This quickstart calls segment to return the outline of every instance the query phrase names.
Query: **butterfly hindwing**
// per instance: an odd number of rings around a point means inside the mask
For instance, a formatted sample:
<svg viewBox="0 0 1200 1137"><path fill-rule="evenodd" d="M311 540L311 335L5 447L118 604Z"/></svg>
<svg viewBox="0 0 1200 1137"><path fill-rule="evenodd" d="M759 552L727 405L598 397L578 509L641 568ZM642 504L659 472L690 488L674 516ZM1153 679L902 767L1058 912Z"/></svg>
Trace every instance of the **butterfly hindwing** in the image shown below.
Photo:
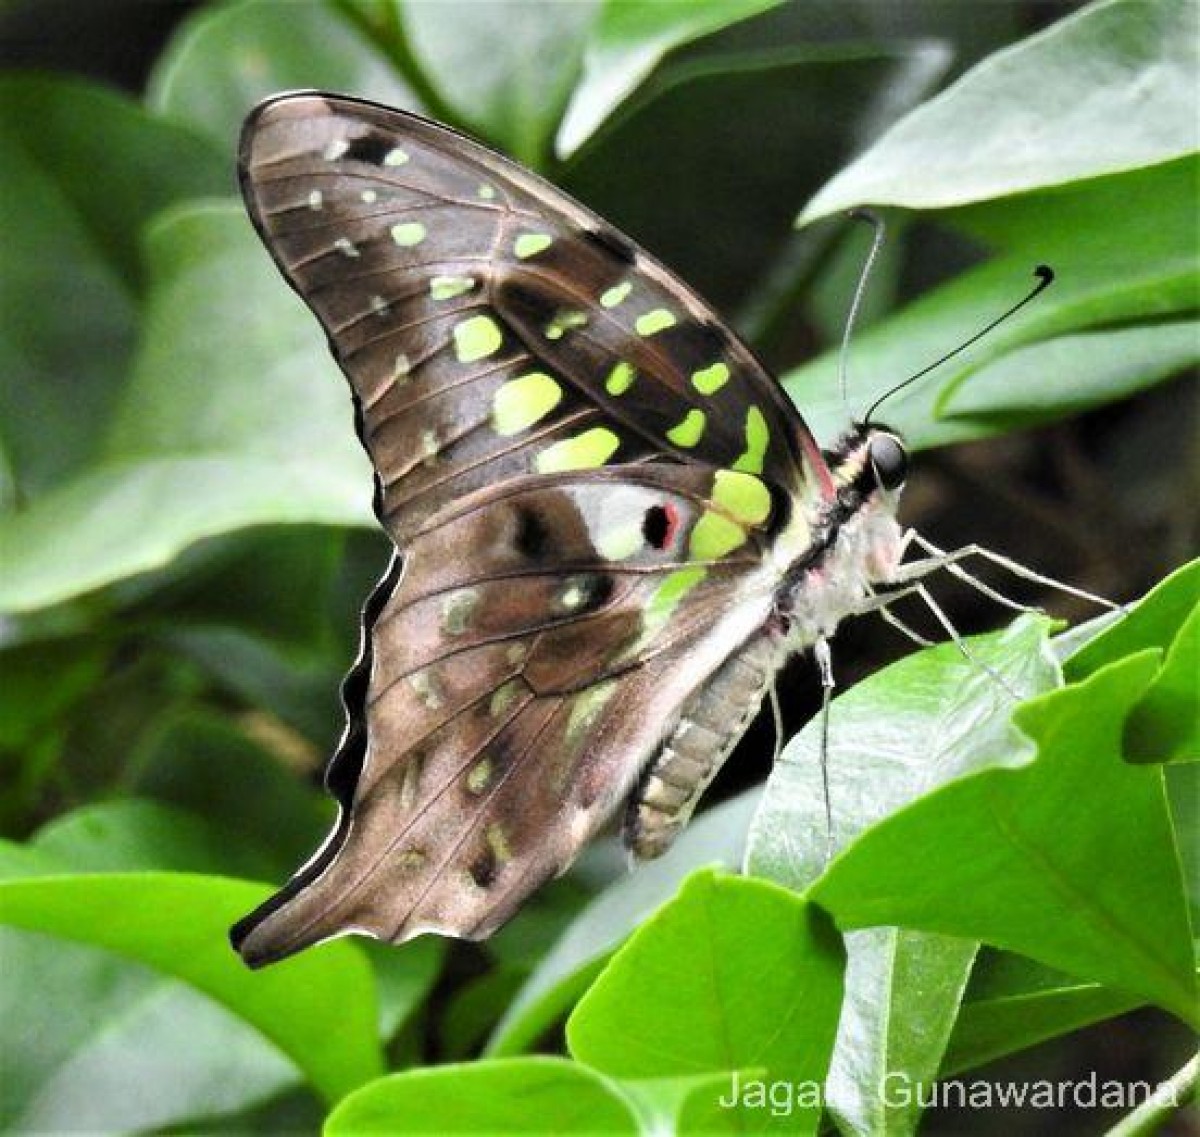
<svg viewBox="0 0 1200 1137"><path fill-rule="evenodd" d="M481 491L431 521L411 540L406 563L374 616L365 704L368 728L359 768L345 779L335 766L330 782L341 783L347 818L299 888L252 923L240 949L260 963L350 927L395 941L428 929L472 938L489 934L544 880L562 870L622 801L692 687L767 620L772 596L766 581L734 608L725 603L732 583L747 575L761 531L749 524L743 554L702 565L686 558L696 528L711 509L701 471L677 466L616 477L609 471L584 472Z"/></svg>

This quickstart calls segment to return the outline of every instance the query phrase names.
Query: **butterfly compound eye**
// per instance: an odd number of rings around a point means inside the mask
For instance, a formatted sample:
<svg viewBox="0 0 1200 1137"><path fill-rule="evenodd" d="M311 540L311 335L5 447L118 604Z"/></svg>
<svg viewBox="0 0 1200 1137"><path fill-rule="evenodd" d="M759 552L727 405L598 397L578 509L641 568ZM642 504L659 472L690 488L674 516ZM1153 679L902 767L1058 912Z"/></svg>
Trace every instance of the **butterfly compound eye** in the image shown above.
<svg viewBox="0 0 1200 1137"><path fill-rule="evenodd" d="M906 450L895 436L881 433L873 436L870 442L869 452L871 464L878 484L885 490L895 490L904 483L908 470L908 459Z"/></svg>

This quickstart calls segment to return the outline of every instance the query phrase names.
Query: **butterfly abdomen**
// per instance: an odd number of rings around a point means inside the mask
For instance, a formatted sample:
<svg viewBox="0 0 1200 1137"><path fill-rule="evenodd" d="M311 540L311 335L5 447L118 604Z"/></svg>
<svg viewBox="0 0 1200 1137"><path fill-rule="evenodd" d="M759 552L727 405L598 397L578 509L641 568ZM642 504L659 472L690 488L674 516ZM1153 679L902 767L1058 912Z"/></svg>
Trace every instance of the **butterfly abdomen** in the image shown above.
<svg viewBox="0 0 1200 1137"><path fill-rule="evenodd" d="M757 635L732 656L684 703L679 720L646 770L628 804L624 825L624 842L638 860L651 859L664 853L687 823L699 799L754 718L783 658L780 639L770 631Z"/></svg>

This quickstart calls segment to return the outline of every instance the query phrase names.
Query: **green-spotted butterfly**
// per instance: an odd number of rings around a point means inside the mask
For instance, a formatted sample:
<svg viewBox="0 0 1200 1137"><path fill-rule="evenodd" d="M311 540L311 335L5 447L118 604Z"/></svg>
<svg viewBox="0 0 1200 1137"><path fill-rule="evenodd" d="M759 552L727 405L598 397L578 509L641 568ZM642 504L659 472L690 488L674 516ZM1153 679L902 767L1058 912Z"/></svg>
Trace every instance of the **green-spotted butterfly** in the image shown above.
<svg viewBox="0 0 1200 1137"><path fill-rule="evenodd" d="M398 942L426 931L477 939L496 931L541 883L566 869L587 840L619 813L625 845L640 859L665 851L750 720L788 653L822 643L843 617L882 606L875 587L917 580L938 558L899 567L906 540L894 515L907 463L900 439L884 427L856 425L826 454L752 352L678 279L615 230L550 184L459 133L411 114L340 96L297 93L267 101L246 122L239 156L243 191L255 226L287 279L316 314L353 389L358 431L375 467L375 511L399 551L366 605L361 653L343 688L349 724L326 775L341 817L323 847L276 896L234 927L234 944L250 964L261 965L338 934L355 931Z"/></svg>

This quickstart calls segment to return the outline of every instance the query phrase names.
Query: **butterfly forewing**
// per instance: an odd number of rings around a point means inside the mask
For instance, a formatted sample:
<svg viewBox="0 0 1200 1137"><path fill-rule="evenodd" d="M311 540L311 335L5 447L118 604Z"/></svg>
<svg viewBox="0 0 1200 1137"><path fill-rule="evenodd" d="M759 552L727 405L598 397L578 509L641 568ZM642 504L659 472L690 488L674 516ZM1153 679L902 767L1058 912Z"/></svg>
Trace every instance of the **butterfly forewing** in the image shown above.
<svg viewBox="0 0 1200 1137"><path fill-rule="evenodd" d="M803 544L803 519L834 492L828 471L806 428L746 348L675 278L611 228L553 187L462 135L411 115L333 96L303 95L272 100L250 117L243 137L241 177L252 218L287 278L317 315L354 390L359 432L376 468L376 510L404 556L368 605L363 658L347 683L348 734L326 778L343 806L342 820L320 854L274 899L239 925L234 939L248 960L263 963L349 928L396 940L429 929L466 936L488 935L546 877L562 870L625 798L697 689L770 620L778 571L767 556L782 527Z"/></svg>
<svg viewBox="0 0 1200 1137"><path fill-rule="evenodd" d="M408 114L315 94L269 102L247 126L242 157L244 188L253 218L286 275L320 319L357 395L362 436L379 474L381 520L401 540L445 500L519 474L641 461L667 456L756 473L784 485L820 487L825 470L812 439L748 351L684 285L609 226L546 183L453 131Z"/></svg>

